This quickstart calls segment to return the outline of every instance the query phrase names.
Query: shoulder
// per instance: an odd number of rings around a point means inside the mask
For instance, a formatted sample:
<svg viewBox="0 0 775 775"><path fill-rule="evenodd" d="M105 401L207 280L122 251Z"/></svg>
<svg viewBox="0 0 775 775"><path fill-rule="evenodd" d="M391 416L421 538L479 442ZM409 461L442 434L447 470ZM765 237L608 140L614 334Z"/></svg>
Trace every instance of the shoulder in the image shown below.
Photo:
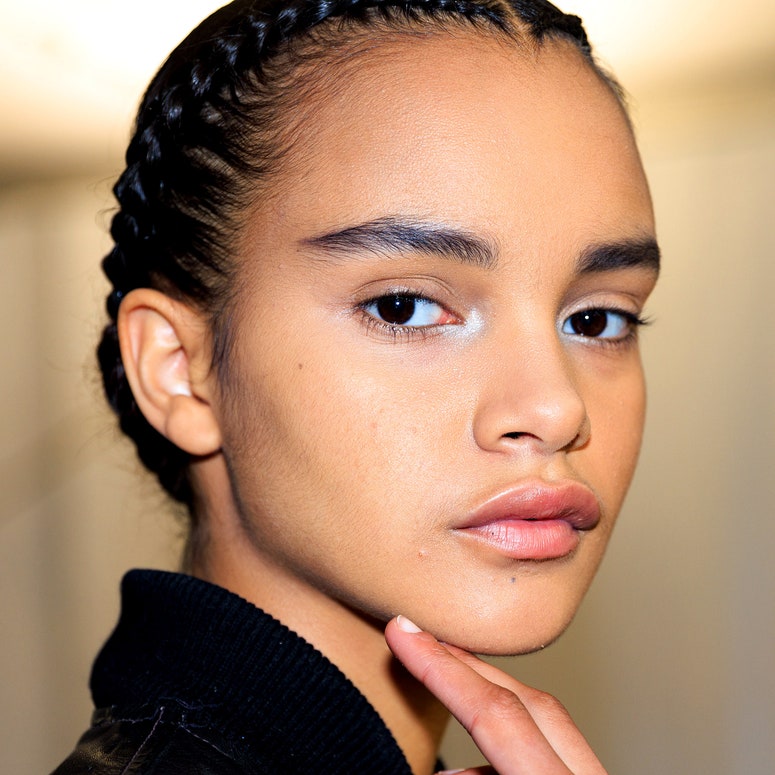
<svg viewBox="0 0 775 775"><path fill-rule="evenodd" d="M53 775L80 775L84 773L103 775L172 775L178 773L189 775L243 775L247 773L263 773L260 768L247 767L240 763L238 754L219 743L205 726L187 723L184 715L165 706L154 709L151 714L135 713L124 717L104 711L93 725L81 738L72 754L54 771Z"/></svg>

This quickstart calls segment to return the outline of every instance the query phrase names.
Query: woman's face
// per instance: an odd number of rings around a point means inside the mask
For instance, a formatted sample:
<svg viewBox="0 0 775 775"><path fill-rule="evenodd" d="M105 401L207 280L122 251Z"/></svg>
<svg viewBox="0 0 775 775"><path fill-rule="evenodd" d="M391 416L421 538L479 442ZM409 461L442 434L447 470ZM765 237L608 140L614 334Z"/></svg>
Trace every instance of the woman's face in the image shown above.
<svg viewBox="0 0 775 775"><path fill-rule="evenodd" d="M570 621L601 558L635 466L644 415L644 388L635 327L657 275L650 196L630 129L616 99L569 44L549 42L535 51L465 33L396 40L361 54L315 93L270 202L255 209L244 233L233 348L219 415L235 501L250 537L253 560L279 588L301 589L384 621L399 612L446 640L482 653L531 651L555 638Z"/></svg>

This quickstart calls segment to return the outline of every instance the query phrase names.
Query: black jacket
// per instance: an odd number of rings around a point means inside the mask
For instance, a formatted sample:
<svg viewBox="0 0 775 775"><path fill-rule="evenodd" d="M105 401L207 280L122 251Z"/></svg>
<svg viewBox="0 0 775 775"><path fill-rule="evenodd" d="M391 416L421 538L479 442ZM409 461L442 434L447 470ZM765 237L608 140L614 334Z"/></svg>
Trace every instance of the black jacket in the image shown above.
<svg viewBox="0 0 775 775"><path fill-rule="evenodd" d="M248 773L279 775L365 772L371 775L412 775L406 759L379 715L352 683L323 655L276 620L230 592L189 576L152 571L131 571L122 583L122 612L119 623L94 664L90 686L96 707L91 728L83 735L72 755L55 770L55 775L182 773L189 775Z"/></svg>

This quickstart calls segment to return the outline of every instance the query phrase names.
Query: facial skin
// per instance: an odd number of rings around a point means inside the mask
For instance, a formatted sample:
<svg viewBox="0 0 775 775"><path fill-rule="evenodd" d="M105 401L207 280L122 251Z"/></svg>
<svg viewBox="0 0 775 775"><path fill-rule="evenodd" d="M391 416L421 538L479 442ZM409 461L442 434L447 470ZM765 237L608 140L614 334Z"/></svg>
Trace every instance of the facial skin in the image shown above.
<svg viewBox="0 0 775 775"><path fill-rule="evenodd" d="M631 478L641 438L645 396L634 321L640 314L656 279L654 226L649 193L629 125L616 99L571 45L562 41L522 47L474 32L396 38L362 52L321 84L304 107L285 169L271 181L271 195L247 214L240 245L226 369L213 369L207 319L193 308L151 289L134 290L122 301L118 323L122 355L134 395L149 423L194 457L191 470L204 537L192 571L263 607L320 649L365 693L391 729L416 773L430 772L448 712L419 682L398 670L381 634L386 620L401 613L435 636L468 651L496 654L528 652L553 641L569 623L600 561ZM582 529L564 528L563 551L508 551L464 527L495 503L543 488L548 493L571 492L584 503Z"/></svg>
<svg viewBox="0 0 775 775"><path fill-rule="evenodd" d="M360 58L345 86L320 92L294 153L304 160L279 178L273 199L252 212L242 242L242 283L236 298L231 360L213 407L223 439L216 465L229 470L228 485L210 470L203 479L211 516L211 565L202 564L202 575L225 575L236 534L251 570L230 586L250 587L251 597L303 630L350 614L350 608L383 622L401 612L440 638L474 652L523 653L549 643L567 626L598 566L632 475L641 438L645 389L637 345L626 316L639 316L656 277L650 264L579 273L581 259L597 246L653 240L654 228L649 194L630 129L613 95L569 44L551 42L533 52L483 37L438 35L422 40L399 40ZM467 516L497 495L529 483L580 483L596 494L601 518L568 556L542 561L513 559L456 529ZM461 232L489 245L495 258L490 268L410 249L343 250L317 238L374 221ZM390 327L379 320L379 297L423 296L407 325ZM611 309L603 339L573 334L571 315L591 309Z"/></svg>

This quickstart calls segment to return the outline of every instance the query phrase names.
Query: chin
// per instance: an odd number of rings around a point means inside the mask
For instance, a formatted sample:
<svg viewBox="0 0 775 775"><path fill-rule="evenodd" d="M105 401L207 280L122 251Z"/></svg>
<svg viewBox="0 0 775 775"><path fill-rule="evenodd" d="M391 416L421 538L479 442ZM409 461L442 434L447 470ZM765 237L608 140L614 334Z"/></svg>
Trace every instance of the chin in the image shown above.
<svg viewBox="0 0 775 775"><path fill-rule="evenodd" d="M523 637L511 637L500 635L491 638L479 637L460 639L445 639L444 641L475 654L486 656L518 656L538 652L551 645L560 638L567 628L569 622L562 627L546 631L527 639Z"/></svg>
<svg viewBox="0 0 775 775"><path fill-rule="evenodd" d="M559 639L569 626L569 621L561 627L547 632L541 637L536 637L530 640L520 639L513 639L509 640L501 638L487 642L483 642L469 650L473 653L485 656L519 656L534 653L542 650L551 645Z"/></svg>
<svg viewBox="0 0 775 775"><path fill-rule="evenodd" d="M539 651L554 643L569 627L578 610L587 588L588 584L555 584L537 581L537 588L523 581L522 592L518 597L493 595L486 601L479 597L475 600L459 601L457 606L447 606L440 618L439 611L423 611L415 621L442 641L474 653L492 656L511 656Z"/></svg>
<svg viewBox="0 0 775 775"><path fill-rule="evenodd" d="M544 606L539 610L512 612L506 614L468 617L465 624L461 624L462 617L455 622L428 622L427 629L441 641L458 647L472 653L489 656L512 656L528 654L541 650L555 642L564 633L571 623L579 605L569 607Z"/></svg>

